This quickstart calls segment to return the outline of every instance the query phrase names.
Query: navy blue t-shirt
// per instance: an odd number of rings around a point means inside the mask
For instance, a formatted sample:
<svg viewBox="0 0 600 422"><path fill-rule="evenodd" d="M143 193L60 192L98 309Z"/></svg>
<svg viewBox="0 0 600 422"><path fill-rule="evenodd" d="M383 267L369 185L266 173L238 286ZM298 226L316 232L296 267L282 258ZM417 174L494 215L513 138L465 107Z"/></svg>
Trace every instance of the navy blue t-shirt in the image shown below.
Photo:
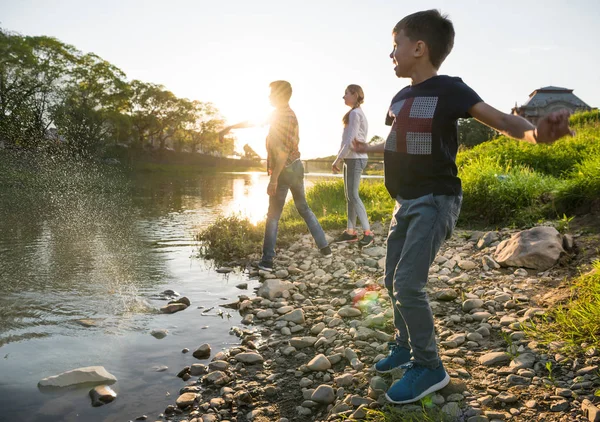
<svg viewBox="0 0 600 422"><path fill-rule="evenodd" d="M386 141L384 155L385 185L392 198L399 196L406 199L412 199L430 194L457 195L461 192L461 183L457 175L457 168L455 163L458 146L457 119L471 117L467 111L474 105L483 100L458 77L438 75L426 80L421 83L405 87L393 99L386 118L386 124L393 126Z"/></svg>

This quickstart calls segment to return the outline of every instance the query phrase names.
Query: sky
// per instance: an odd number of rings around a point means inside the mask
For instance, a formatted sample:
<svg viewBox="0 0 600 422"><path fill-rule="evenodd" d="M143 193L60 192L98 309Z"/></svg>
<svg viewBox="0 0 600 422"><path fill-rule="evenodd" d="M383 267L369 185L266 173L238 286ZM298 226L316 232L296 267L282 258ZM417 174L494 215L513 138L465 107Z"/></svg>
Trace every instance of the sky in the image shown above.
<svg viewBox="0 0 600 422"><path fill-rule="evenodd" d="M521 105L535 89L550 85L569 88L591 107L600 107L600 24L600 4L597 0L543 1L424 0L417 2L381 0L306 0L300 1L278 0L194 0L109 0L91 2L76 0L0 0L0 27L23 34L52 36L85 52L93 52L123 70L128 78L161 84L178 96L213 103L229 123L265 119L271 109L268 103L269 82L280 79L290 80L294 91L290 104L297 114L300 126L300 151L305 159L337 154L343 128L341 120L347 109L342 99L347 84L360 84L365 92L364 111L369 122L369 136L388 136L384 118L392 96L411 81L396 78L389 54L392 48L392 28L405 15L421 10L436 8L449 15L456 30L455 47L438 73L462 77L488 104L508 113L516 103ZM264 157L266 128L235 130L239 149L247 143Z"/></svg>

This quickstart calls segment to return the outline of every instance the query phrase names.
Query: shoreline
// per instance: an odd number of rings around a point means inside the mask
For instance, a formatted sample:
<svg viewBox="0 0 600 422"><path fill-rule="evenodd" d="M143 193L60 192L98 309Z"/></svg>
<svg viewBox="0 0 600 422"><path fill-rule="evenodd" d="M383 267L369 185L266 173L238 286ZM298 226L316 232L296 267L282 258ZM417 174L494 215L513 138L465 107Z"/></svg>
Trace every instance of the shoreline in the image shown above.
<svg viewBox="0 0 600 422"><path fill-rule="evenodd" d="M180 390L181 396L164 411L167 420L196 422L219 421L322 421L355 419L384 420L378 411L394 412L397 421L440 420L478 422L504 420L527 421L584 421L584 400L594 400L594 391L600 387L599 358L597 353L575 361L562 354L558 348L547 349L520 328L544 312L548 306L547 294L559 289L564 293L568 286L564 279L580 267L557 265L543 272L516 268L489 269L490 258L500 240L508 238L519 230L503 229L498 232L499 239L481 249L476 246L485 233L457 229L452 238L443 245L431 269L427 289L434 314L440 355L451 378L449 386L417 403L389 408L383 393L399 375L398 371L379 376L373 372L372 365L387 354L387 343L391 338L389 298L382 284L385 230L380 223L373 226L378 240L376 246L360 251L355 245L335 244L333 258L322 259L306 234L277 256L275 273L250 271L250 277L259 276L263 283L256 296L241 296L236 305L245 325L231 330L240 338L240 344L214 354L181 371L179 375L190 380ZM582 267L591 262L590 254L578 254L574 257ZM482 311L473 313L466 304L478 301Z"/></svg>

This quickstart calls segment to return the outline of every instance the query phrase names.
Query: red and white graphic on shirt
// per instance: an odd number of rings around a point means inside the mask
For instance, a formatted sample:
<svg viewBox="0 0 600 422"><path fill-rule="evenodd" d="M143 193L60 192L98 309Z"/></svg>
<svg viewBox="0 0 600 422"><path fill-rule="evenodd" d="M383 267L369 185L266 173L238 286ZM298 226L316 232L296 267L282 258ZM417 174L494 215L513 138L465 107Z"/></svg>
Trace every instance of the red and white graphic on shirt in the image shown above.
<svg viewBox="0 0 600 422"><path fill-rule="evenodd" d="M433 119L437 105L438 97L413 97L391 105L390 112L396 116L391 130L384 149L412 155L432 155L432 133Z"/></svg>

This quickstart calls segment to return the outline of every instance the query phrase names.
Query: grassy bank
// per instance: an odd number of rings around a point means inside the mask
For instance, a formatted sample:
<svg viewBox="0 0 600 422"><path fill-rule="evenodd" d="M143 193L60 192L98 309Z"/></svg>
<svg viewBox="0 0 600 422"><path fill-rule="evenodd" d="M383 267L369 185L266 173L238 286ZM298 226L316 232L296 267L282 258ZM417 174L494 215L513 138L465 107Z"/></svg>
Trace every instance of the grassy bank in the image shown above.
<svg viewBox="0 0 600 422"><path fill-rule="evenodd" d="M557 306L548 313L541 322L533 324L528 330L531 334L545 343L558 342L568 350L576 351L581 350L585 351L592 347L600 349L600 261L595 261L592 271L579 277L572 281L572 296L566 304Z"/></svg>
<svg viewBox="0 0 600 422"><path fill-rule="evenodd" d="M572 121L577 136L563 139L551 145L533 145L501 137L459 154L457 162L465 196L460 221L477 221L487 225L531 225L540 219L560 217L564 214L585 213L600 196L600 114L596 111L574 115Z"/></svg>
<svg viewBox="0 0 600 422"><path fill-rule="evenodd" d="M531 226L541 220L561 218L579 213L586 213L594 203L600 200L600 112L594 111L572 116L571 123L577 133L575 137L561 140L551 145L533 145L501 137L458 154L457 163L463 184L464 198L459 224L463 227ZM338 230L346 227L346 206L342 180L317 183L307 193L307 200L324 228ZM361 185L360 192L371 222L384 221L387 225L395 202L389 197L382 181L364 180ZM308 232L291 201L285 206L280 225L280 232L283 237ZM261 226L252 226L247 229L256 232L258 243L252 250L259 250ZM220 238L227 243L236 243L241 240ZM201 241L207 237L200 234Z"/></svg>

